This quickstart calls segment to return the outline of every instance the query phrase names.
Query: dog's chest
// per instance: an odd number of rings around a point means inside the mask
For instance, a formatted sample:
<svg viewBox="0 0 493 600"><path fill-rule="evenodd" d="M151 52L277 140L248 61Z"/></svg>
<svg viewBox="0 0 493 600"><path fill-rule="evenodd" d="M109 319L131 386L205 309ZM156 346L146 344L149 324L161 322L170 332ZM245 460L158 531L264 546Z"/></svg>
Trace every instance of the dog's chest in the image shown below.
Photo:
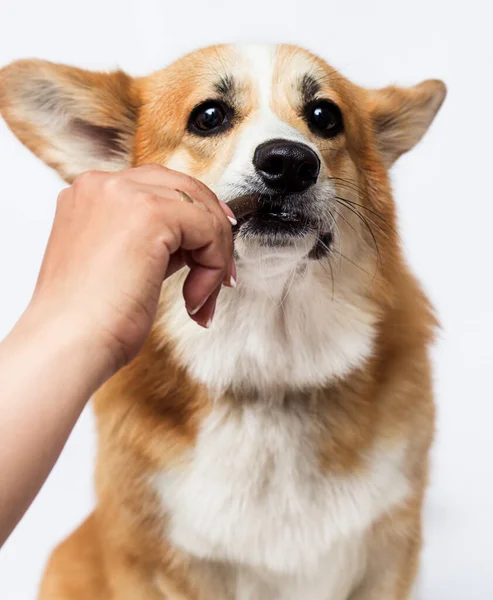
<svg viewBox="0 0 493 600"><path fill-rule="evenodd" d="M263 597L259 585L270 590L265 597L276 598L280 586L287 585L292 591L305 576L316 589L332 590L336 600L339 589L344 590L354 583L365 559L363 539L365 530L384 510L404 497L409 487L401 472L402 448L376 450L365 460L361 471L343 476L326 474L321 470L317 453L317 424L314 416L310 418L303 412L255 404L233 412L217 406L203 424L195 449L181 464L157 475L154 484L169 517L168 535L173 543L195 556L238 565L241 589L258 588L258 595L242 596L239 592L235 599ZM291 598L287 592L278 598ZM309 600L312 596L295 596ZM314 598L325 598L315 593Z"/></svg>
<svg viewBox="0 0 493 600"><path fill-rule="evenodd" d="M277 290L271 281L260 280L257 285L272 286L263 293L254 288L241 287L236 290L224 290L219 297L215 318L210 330L205 331L190 320L181 303L176 303L166 315L166 333L173 340L178 357L193 378L206 385L211 391L220 394L229 388L254 385L258 390L275 387L308 388L320 387L337 377L345 376L351 369L362 364L372 351L376 318L374 308L358 295L348 290L343 293L327 291L312 273L308 272L299 280L287 281Z"/></svg>

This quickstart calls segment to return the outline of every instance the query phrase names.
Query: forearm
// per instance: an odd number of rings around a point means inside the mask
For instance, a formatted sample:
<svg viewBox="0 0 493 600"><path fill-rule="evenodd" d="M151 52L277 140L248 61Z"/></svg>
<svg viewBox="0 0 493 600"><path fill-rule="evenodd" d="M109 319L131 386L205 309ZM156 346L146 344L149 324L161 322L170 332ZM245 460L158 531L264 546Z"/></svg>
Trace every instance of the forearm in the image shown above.
<svg viewBox="0 0 493 600"><path fill-rule="evenodd" d="M89 398L111 373L111 366L97 340L91 338L90 333L73 326L66 317L57 316L52 319L38 319L34 311L28 310L5 340L0 345L0 547L22 516L41 487L57 459L76 421Z"/></svg>
<svg viewBox="0 0 493 600"><path fill-rule="evenodd" d="M135 357L142 347L153 323L163 280L188 263L192 264L183 289L185 304L192 318L205 327L213 317L216 299L222 284L234 286L236 274L233 261L232 223L234 215L225 204L220 205L215 195L202 184L183 174L155 165L150 165L117 173L91 172L82 175L59 195L53 226L31 304L12 332L0 345L0 547L23 514L48 475L89 397L115 370Z"/></svg>

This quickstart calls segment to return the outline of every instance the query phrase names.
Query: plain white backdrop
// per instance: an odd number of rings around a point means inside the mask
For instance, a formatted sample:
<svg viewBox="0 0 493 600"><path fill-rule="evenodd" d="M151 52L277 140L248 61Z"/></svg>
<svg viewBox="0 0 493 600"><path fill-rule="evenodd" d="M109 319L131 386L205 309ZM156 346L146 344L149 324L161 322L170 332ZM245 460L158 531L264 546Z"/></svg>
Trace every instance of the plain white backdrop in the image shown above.
<svg viewBox="0 0 493 600"><path fill-rule="evenodd" d="M420 600L492 600L493 592L493 296L492 91L493 46L490 35L492 16L485 0L460 3L443 0L386 1L280 0L194 0L169 2L165 0L85 0L82 4L58 0L0 0L0 66L21 57L37 57L93 69L122 68L137 76L161 68L186 51L211 43L245 40L294 42L312 49L360 85L383 86L390 83L411 84L427 78L442 78L448 85L449 95L431 130L419 146L395 165L393 178L400 219L400 229L409 260L436 307L444 330L434 351L436 390L439 415L432 482L428 495ZM28 152L0 121L0 338L6 335L29 301L50 229L56 198L63 184L56 175ZM92 474L96 443L91 412L86 409L56 467L31 509L0 553L0 599L5 600L34 600L44 564L52 548L84 518L93 505Z"/></svg>

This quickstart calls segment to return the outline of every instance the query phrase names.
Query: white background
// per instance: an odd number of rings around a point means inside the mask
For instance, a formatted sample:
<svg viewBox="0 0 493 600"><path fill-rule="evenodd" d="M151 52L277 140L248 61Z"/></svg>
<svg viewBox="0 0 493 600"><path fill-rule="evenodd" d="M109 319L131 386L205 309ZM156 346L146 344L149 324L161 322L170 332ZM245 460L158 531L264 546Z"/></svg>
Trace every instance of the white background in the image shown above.
<svg viewBox="0 0 493 600"><path fill-rule="evenodd" d="M311 48L360 85L382 86L392 82L411 84L426 78L443 78L450 89L446 103L422 144L396 164L393 173L401 230L408 257L437 308L444 329L434 354L439 419L432 480L426 515L426 544L423 556L421 600L492 600L493 592L493 437L490 432L493 415L491 376L493 372L493 294L492 99L492 67L491 18L485 1L416 0L404 3L396 1L247 0L243 2L212 0L150 0L126 1L86 0L78 4L65 0L0 0L0 66L20 57L37 57L95 69L122 68L138 76L160 68L190 49L219 41L289 41ZM0 134L0 338L6 335L29 301L46 241L61 180L17 142L1 121ZM34 600L42 569L51 549L90 511L93 502L92 473L95 445L92 416L88 409L78 424L56 468L20 526L0 552L0 599L5 600Z"/></svg>

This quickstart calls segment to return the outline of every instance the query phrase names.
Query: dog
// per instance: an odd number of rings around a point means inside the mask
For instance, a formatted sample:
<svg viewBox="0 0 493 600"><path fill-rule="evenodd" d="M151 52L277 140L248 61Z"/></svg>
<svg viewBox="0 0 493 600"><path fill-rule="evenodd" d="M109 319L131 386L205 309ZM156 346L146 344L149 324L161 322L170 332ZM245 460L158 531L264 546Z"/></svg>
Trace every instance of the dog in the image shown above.
<svg viewBox="0 0 493 600"><path fill-rule="evenodd" d="M70 183L87 170L115 171L149 162L182 171L202 181L226 203L244 194L258 198L258 208L233 228L239 284L221 291L212 327L203 330L188 317L181 294L184 270L165 282L153 330L139 356L104 385L94 398L99 441L96 475L97 507L84 523L52 553L38 596L44 600L409 600L414 589L422 540L421 516L435 421L429 353L437 323L433 309L407 265L401 249L388 171L396 160L422 139L445 98L446 86L439 80L427 80L413 87L370 90L355 85L310 52L295 45L218 45L195 51L149 77L133 78L123 72L97 73L37 60L16 61L0 71L0 112L17 138Z"/></svg>

